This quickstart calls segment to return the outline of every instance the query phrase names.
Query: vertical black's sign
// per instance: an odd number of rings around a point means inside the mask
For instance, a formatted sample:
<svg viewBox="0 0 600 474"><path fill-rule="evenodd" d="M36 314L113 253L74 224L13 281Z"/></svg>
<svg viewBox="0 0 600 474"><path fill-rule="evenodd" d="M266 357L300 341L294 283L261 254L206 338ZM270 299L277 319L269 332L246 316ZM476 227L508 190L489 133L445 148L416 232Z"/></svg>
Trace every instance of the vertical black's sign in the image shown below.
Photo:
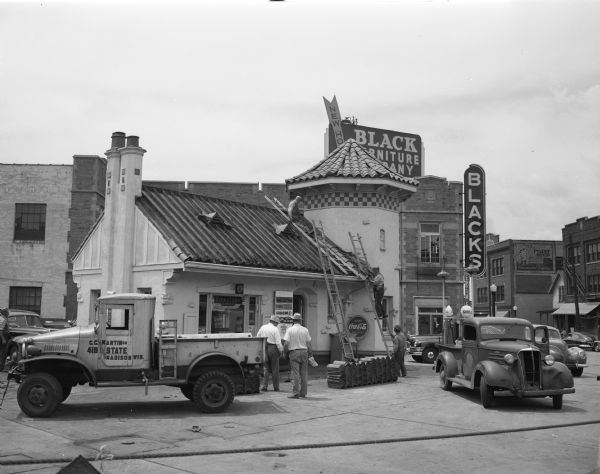
<svg viewBox="0 0 600 474"><path fill-rule="evenodd" d="M474 275L484 275L486 268L486 251L485 240L486 236L485 201L485 174L482 167L475 164L471 164L464 174L464 223L465 267L469 266L478 267L477 272L473 272Z"/></svg>

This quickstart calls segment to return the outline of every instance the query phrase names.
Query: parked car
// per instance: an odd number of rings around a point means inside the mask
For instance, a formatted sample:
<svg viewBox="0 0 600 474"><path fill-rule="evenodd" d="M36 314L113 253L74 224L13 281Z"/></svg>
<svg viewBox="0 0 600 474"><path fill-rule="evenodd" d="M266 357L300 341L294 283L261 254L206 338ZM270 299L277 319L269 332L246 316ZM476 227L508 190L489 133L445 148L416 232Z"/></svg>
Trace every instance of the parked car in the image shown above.
<svg viewBox="0 0 600 474"><path fill-rule="evenodd" d="M579 347L585 350L592 350L595 346L595 339L593 336L589 335L579 332L572 332L562 339L567 343L568 347ZM594 350L598 351L600 348Z"/></svg>
<svg viewBox="0 0 600 474"><path fill-rule="evenodd" d="M535 329L535 340L537 344L545 344L545 340L546 334L543 328L547 328L549 348L550 353L556 361L564 363L575 377L581 376L585 367L587 367L587 356L584 350L576 346L572 347L568 347L566 342L561 338L559 330L555 327L544 325L534 325Z"/></svg>
<svg viewBox="0 0 600 474"><path fill-rule="evenodd" d="M18 348L14 341L16 337L24 335L35 335L49 332L53 330L45 327L44 327L42 318L37 313L29 311L9 308L8 324L9 328L9 338L6 351L6 356L12 360L18 353ZM0 369L4 367L5 360L0 360Z"/></svg>
<svg viewBox="0 0 600 474"><path fill-rule="evenodd" d="M411 356L415 361L431 364L434 362L439 352L438 344L442 341L442 337L441 333L436 335L409 335L408 340L409 344L408 351Z"/></svg>
<svg viewBox="0 0 600 474"><path fill-rule="evenodd" d="M440 374L440 387L444 390L451 390L454 384L479 391L482 404L485 409L493 406L496 397L505 396L515 396L519 398L534 397L551 397L553 409L562 409L563 395L575 392L573 376L565 364L555 361L549 350L548 336L545 343L536 344L534 338L534 327L528 320L516 318L495 317L466 318L461 321L462 335L452 344L439 344L440 352L433 368Z"/></svg>

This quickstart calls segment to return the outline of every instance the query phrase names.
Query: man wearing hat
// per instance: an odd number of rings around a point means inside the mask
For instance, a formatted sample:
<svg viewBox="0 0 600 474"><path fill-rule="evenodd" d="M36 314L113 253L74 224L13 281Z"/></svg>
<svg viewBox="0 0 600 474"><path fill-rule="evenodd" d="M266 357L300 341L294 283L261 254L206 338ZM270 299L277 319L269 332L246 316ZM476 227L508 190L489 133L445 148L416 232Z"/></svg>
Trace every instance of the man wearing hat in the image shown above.
<svg viewBox="0 0 600 474"><path fill-rule="evenodd" d="M292 389L293 393L289 398L305 398L307 394L308 359L312 356L311 338L307 328L302 325L302 316L298 313L294 313L292 317L294 324L288 328L284 336L284 351L289 354L292 383L293 383Z"/></svg>
<svg viewBox="0 0 600 474"><path fill-rule="evenodd" d="M266 356L264 366L264 379L262 389L262 391L268 391L269 373L271 373L273 378L273 387L275 391L279 391L279 361L281 353L283 353L283 347L280 333L278 328L279 320L278 316L271 315L268 323L264 324L258 331L257 336L266 338Z"/></svg>

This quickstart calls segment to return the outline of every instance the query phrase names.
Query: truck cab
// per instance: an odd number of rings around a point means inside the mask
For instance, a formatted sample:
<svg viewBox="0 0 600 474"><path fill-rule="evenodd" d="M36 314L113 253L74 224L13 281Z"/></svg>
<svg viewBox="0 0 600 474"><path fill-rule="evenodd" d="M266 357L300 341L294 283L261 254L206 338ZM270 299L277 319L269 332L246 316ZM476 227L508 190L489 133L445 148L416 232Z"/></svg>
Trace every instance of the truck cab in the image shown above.
<svg viewBox="0 0 600 474"><path fill-rule="evenodd" d="M16 340L18 347L18 364L9 371L9 378L19 382L17 399L22 411L30 416L49 417L69 395L73 386L87 384L96 387L113 387L166 385L179 387L184 395L195 403L201 411L213 413L223 411L232 403L235 393L258 392L259 376L264 358L264 338L257 338L249 334L178 334L176 320L162 320L155 326L154 315L155 297L151 295L124 293L99 297L94 325L86 327L73 327L31 337L22 336Z"/></svg>

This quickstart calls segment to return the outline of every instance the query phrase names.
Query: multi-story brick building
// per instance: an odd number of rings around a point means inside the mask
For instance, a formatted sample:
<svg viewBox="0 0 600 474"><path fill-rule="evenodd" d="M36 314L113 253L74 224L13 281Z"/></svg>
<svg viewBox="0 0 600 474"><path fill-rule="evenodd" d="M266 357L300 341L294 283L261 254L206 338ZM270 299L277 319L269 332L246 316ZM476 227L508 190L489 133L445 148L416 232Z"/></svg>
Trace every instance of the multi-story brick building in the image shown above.
<svg viewBox="0 0 600 474"><path fill-rule="evenodd" d="M563 302L553 313L558 325L567 330L574 329L599 335L600 301L600 215L591 218L583 217L563 227L562 233L565 256L564 275L564 284L565 288Z"/></svg>
<svg viewBox="0 0 600 474"><path fill-rule="evenodd" d="M443 309L450 306L455 314L464 303L464 273L462 237L462 224L463 214L462 191L463 187L461 182L450 182L443 178L432 176L424 176L416 179L419 183L416 193L401 204L399 214L400 252L400 260L396 269L400 275L400 293L399 318L411 334L441 334L442 328Z"/></svg>
<svg viewBox="0 0 600 474"><path fill-rule="evenodd" d="M0 164L0 223L0 254L2 258L0 269L0 306L31 310L41 314L45 318L55 319L76 318L75 296L69 297L69 287L73 284L70 272L70 256L75 250L101 211L103 202L105 160L96 156L75 156L72 165Z"/></svg>
<svg viewBox="0 0 600 474"><path fill-rule="evenodd" d="M487 246L487 269L485 275L473 280L474 310L476 314L486 314L498 316L515 316L524 318L536 323L548 322L541 316L553 307L552 296L549 292L556 271L562 268L563 250L561 241L541 240L509 240L494 242Z"/></svg>

